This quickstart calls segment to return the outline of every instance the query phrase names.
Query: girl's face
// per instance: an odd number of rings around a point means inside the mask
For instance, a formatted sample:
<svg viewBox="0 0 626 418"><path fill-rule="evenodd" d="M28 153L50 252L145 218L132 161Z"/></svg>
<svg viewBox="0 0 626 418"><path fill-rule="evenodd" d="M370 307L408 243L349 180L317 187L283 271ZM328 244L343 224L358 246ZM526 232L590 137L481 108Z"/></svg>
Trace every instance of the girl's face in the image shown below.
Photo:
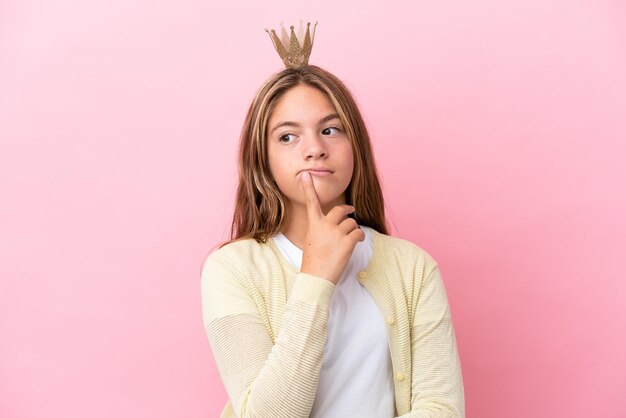
<svg viewBox="0 0 626 418"><path fill-rule="evenodd" d="M351 144L333 104L324 93L311 86L301 84L292 88L283 94L269 118L267 129L268 153L270 170L279 188L289 199L296 210L306 205L299 174L307 169L311 175L323 212L327 213L333 206L345 203L345 191L351 180L353 171L353 154Z"/></svg>

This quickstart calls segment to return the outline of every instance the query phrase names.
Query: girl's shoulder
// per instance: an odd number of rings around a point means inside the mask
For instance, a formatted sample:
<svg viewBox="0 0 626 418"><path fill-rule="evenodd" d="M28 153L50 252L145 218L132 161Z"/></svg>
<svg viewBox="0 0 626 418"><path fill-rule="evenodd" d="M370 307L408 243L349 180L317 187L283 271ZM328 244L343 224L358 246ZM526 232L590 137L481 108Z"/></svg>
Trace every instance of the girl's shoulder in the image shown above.
<svg viewBox="0 0 626 418"><path fill-rule="evenodd" d="M210 251L206 257L204 262L211 261L226 264L236 263L240 264L257 260L262 257L266 250L264 248L267 244L260 243L252 238L245 238L231 241L221 246Z"/></svg>
<svg viewBox="0 0 626 418"><path fill-rule="evenodd" d="M259 243L254 238L244 238L230 241L210 251L207 257L216 258L220 258L234 256L241 256L253 254L255 252L260 250L263 244Z"/></svg>
<svg viewBox="0 0 626 418"><path fill-rule="evenodd" d="M228 273L229 276L234 276L241 279L255 275L260 271L268 271L276 267L276 258L269 247L268 243L260 243L252 238L246 238L232 241L220 247L213 249L205 258L202 264L202 275L213 275L216 273Z"/></svg>
<svg viewBox="0 0 626 418"><path fill-rule="evenodd" d="M434 269L438 264L434 257L421 246L410 240L399 237L381 233L371 228L370 229L375 249L378 244L378 255L390 262L400 262L403 264L415 264L420 265L429 270Z"/></svg>

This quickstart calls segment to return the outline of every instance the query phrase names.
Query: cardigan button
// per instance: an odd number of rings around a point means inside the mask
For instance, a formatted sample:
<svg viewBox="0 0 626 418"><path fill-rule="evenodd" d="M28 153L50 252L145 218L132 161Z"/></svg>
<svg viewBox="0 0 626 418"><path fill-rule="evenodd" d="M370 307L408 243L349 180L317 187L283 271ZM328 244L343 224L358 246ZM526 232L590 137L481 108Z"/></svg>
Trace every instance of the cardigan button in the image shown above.
<svg viewBox="0 0 626 418"><path fill-rule="evenodd" d="M389 325L394 324L395 320L393 316L392 315L388 315L390 316L387 316L386 320Z"/></svg>
<svg viewBox="0 0 626 418"><path fill-rule="evenodd" d="M362 281L366 278L366 274L367 275L365 271L362 271L358 273L358 277L360 281Z"/></svg>
<svg viewBox="0 0 626 418"><path fill-rule="evenodd" d="M396 378L399 382L400 381L404 380L405 377L403 373L398 373L396 374Z"/></svg>

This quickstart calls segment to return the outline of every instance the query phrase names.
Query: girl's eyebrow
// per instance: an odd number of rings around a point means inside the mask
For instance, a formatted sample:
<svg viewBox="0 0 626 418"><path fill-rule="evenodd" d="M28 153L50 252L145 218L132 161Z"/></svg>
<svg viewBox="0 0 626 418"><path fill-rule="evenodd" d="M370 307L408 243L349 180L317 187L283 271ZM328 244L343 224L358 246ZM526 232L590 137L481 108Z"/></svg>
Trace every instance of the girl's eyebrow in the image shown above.
<svg viewBox="0 0 626 418"><path fill-rule="evenodd" d="M277 129L282 126L286 126L299 127L301 126L297 123L292 121L285 121L277 123L270 132L271 135L276 129ZM336 118L339 119L339 115L337 113L333 113L326 116L321 119L318 123L320 125L328 121Z"/></svg>

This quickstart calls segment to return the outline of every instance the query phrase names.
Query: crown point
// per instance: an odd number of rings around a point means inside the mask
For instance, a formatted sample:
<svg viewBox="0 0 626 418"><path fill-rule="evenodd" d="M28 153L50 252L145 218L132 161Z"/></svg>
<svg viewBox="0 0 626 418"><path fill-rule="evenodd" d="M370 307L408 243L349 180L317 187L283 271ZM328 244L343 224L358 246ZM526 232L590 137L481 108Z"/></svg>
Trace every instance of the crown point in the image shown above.
<svg viewBox="0 0 626 418"><path fill-rule="evenodd" d="M292 31L294 29L294 25L291 25L290 28Z"/></svg>

